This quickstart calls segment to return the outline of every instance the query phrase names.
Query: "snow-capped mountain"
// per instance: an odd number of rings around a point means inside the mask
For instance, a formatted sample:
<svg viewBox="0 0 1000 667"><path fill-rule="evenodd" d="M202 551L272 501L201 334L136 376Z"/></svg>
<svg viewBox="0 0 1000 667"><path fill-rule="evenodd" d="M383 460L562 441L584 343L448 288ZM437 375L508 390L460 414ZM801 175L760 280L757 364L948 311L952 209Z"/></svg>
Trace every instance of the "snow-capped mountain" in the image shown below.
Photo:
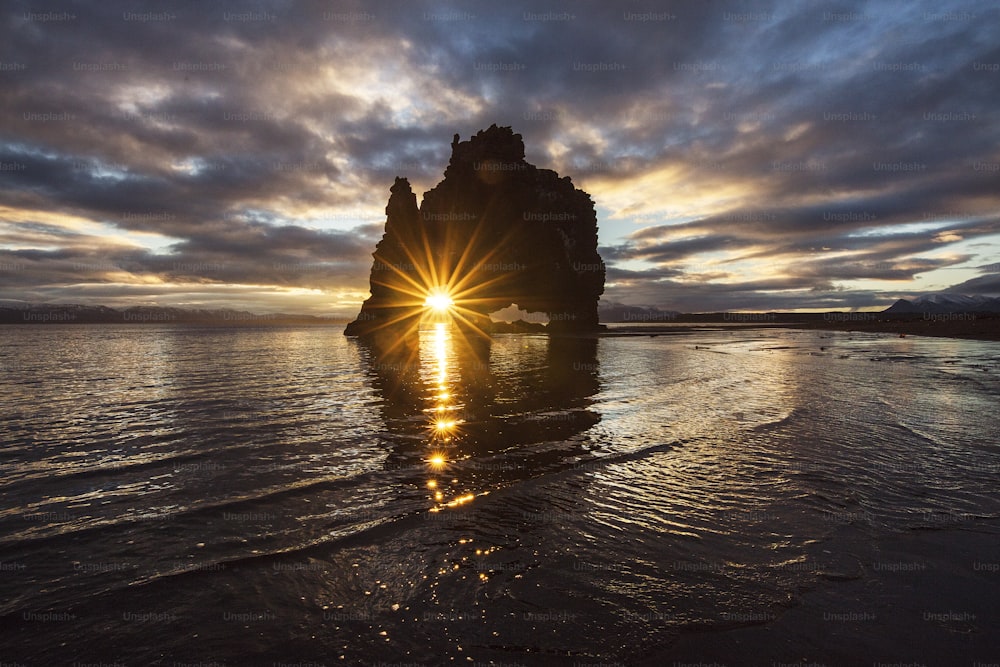
<svg viewBox="0 0 1000 667"><path fill-rule="evenodd" d="M968 313L1000 313L1000 297L994 297L982 295L965 295L953 293L932 293L923 295L912 300L900 299L883 312L891 314L945 314Z"/></svg>

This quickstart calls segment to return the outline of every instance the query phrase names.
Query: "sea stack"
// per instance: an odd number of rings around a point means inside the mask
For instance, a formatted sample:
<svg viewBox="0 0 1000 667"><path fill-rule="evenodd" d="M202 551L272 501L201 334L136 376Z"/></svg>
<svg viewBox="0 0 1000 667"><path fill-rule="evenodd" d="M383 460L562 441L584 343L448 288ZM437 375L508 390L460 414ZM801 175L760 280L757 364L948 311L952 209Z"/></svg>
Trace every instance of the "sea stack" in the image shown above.
<svg viewBox="0 0 1000 667"><path fill-rule="evenodd" d="M384 235L376 246L370 278L371 297L364 302L360 314L345 330L346 336L401 335L414 331L424 313L424 297L442 285L453 289L458 321L489 333L489 314L513 304L530 312L543 312L549 316L549 332L580 332L598 329L597 302L604 289L605 266L597 250L597 218L591 197L552 170L539 168L525 161L523 138L509 127L492 126L466 141L453 140L451 157L442 181L424 195L420 207L407 179L397 177L390 191Z"/></svg>

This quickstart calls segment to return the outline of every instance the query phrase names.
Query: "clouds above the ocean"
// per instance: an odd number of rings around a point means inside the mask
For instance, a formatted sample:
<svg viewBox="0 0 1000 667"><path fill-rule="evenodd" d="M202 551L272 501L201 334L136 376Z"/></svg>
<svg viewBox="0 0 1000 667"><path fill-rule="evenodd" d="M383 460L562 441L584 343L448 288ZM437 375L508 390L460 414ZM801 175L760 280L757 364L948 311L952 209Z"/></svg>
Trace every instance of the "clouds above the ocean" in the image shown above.
<svg viewBox="0 0 1000 667"><path fill-rule="evenodd" d="M317 2L161 2L139 9L127 2L9 2L0 11L0 119L0 299L220 304L275 309L352 314L366 293L371 250L380 235L387 190L396 174L409 177L419 194L441 178L454 132L466 137L493 123L512 126L525 137L529 160L569 176L595 198L609 273L606 299L683 310L886 306L896 297L952 287L996 289L1000 246L1000 126L996 114L1000 85L1000 10L972 2L637 2L620 5L580 0L539 5L527 2Z"/></svg>

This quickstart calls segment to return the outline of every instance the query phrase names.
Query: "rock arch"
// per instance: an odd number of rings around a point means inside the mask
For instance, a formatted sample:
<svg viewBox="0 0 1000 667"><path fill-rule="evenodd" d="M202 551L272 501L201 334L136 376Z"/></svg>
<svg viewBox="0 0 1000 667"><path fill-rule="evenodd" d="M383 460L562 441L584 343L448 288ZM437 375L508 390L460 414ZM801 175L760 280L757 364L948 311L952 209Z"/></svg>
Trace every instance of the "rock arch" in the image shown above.
<svg viewBox="0 0 1000 667"><path fill-rule="evenodd" d="M509 127L492 126L466 141L453 140L451 159L441 182L425 194L420 207L407 179L397 177L390 191L384 235L376 247L370 279L371 295L345 332L346 336L401 335L415 326L423 312L423 297L437 286L450 285L454 290L460 322L489 332L489 314L516 302L523 310L548 314L550 331L586 331L598 328L597 302L604 289L605 267L597 250L597 219L591 197L552 170L538 168L525 161L523 139Z"/></svg>

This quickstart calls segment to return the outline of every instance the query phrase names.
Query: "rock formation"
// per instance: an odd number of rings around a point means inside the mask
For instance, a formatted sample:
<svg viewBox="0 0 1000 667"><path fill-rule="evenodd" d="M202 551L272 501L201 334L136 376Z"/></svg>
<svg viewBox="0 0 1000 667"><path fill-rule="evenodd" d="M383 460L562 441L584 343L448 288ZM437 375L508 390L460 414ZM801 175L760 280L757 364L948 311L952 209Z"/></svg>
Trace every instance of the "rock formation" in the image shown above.
<svg viewBox="0 0 1000 667"><path fill-rule="evenodd" d="M590 196L550 169L540 169L525 161L523 138L508 127L492 126L466 141L453 140L451 159L441 182L425 194L419 209L408 180L397 177L388 201L385 233L376 247L370 279L371 297L364 302L359 317L346 328L345 335L385 334L402 337L427 313L423 303L428 293L445 286L455 302L455 321L489 332L489 314L515 303L523 310L548 314L550 331L584 331L598 328L597 302L604 289L605 267L597 251L597 216Z"/></svg>

